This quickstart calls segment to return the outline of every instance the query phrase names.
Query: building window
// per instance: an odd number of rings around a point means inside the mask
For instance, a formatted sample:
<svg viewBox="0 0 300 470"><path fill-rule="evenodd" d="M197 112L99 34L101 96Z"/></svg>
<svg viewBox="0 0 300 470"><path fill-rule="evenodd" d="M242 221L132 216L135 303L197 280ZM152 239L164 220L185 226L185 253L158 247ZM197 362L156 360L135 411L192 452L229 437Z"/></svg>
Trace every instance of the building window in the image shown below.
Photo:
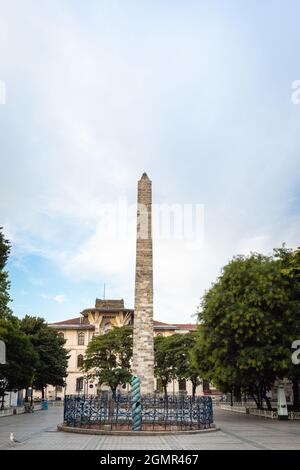
<svg viewBox="0 0 300 470"><path fill-rule="evenodd" d="M83 389L83 377L79 377L81 378L77 378L76 381L76 390L77 392L81 392Z"/></svg>
<svg viewBox="0 0 300 470"><path fill-rule="evenodd" d="M64 333L63 332L59 332L58 335L58 336L60 339L64 339Z"/></svg>
<svg viewBox="0 0 300 470"><path fill-rule="evenodd" d="M80 368L83 366L83 360L84 362L83 354L82 356L81 354L77 356L77 367Z"/></svg>
<svg viewBox="0 0 300 470"><path fill-rule="evenodd" d="M184 379L180 380L179 381L179 392L185 392L186 390L186 380Z"/></svg>
<svg viewBox="0 0 300 470"><path fill-rule="evenodd" d="M83 332L82 332L78 334L78 345L84 345L85 339L85 337Z"/></svg>

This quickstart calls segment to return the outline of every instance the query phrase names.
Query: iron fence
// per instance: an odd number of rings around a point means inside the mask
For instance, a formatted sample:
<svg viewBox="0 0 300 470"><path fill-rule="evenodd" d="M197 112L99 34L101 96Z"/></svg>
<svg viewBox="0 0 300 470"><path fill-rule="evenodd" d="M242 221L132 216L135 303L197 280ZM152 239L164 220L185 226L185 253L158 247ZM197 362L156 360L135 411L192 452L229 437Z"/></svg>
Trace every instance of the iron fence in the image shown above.
<svg viewBox="0 0 300 470"><path fill-rule="evenodd" d="M142 430L180 430L203 429L211 427L213 423L213 412L212 401L210 397L194 397L183 395L155 395L141 397ZM84 397L86 396L69 395L64 398L64 422L66 426L116 430L132 430L132 409L131 394L119 394L115 398L105 395Z"/></svg>

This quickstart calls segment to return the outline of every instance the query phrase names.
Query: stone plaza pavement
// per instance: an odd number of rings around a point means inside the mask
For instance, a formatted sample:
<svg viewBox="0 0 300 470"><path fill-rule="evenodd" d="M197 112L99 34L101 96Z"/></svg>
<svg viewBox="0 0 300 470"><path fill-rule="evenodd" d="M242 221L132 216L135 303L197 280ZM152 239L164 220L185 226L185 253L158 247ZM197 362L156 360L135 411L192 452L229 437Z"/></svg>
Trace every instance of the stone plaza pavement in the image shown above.
<svg viewBox="0 0 300 470"><path fill-rule="evenodd" d="M57 432L56 428L57 424L62 422L62 408L58 407L43 411L38 411L34 413L0 418L0 450L12 450L25 449L44 450L48 449L59 450L83 449L100 450L131 450L200 450L235 449L239 450L264 449L300 449L300 421L277 421L251 416L242 415L215 409L215 423L221 430L216 432L191 435L156 436L152 437L134 436L101 436L85 435ZM10 445L9 436L11 431L20 443Z"/></svg>

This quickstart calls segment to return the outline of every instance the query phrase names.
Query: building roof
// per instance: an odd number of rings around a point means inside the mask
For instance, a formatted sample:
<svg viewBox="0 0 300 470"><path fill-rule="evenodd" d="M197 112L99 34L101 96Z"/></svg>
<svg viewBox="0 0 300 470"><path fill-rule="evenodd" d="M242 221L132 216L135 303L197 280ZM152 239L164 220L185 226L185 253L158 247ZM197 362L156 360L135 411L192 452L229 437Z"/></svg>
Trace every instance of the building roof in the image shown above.
<svg viewBox="0 0 300 470"><path fill-rule="evenodd" d="M189 323L187 324L174 324L177 328L182 329L196 330L198 325L196 323L192 324L194 323Z"/></svg>
<svg viewBox="0 0 300 470"><path fill-rule="evenodd" d="M189 323L185 324L181 324L171 323L173 324L158 321L154 320L154 329L162 329L166 330L170 329L175 330L196 330L197 328L197 324L191 324Z"/></svg>
<svg viewBox="0 0 300 470"><path fill-rule="evenodd" d="M83 316L87 317L87 316L89 312L93 312L108 313L106 314L112 313L125 312L129 312L133 313L134 311L133 309L125 308L105 308L91 307L93 308L88 308L83 310L81 313Z"/></svg>
<svg viewBox="0 0 300 470"><path fill-rule="evenodd" d="M52 323L51 322L50 326L65 328L69 327L87 329L94 329L94 326L89 324L84 317L80 316L82 317L78 317L58 322ZM185 324L172 324L158 321L154 320L153 325L154 323L154 329L170 329L174 330L181 329L192 330L196 330L198 324L193 324L189 323Z"/></svg>
<svg viewBox="0 0 300 470"><path fill-rule="evenodd" d="M51 326L58 329L74 329L89 330L93 330L95 329L94 325L90 324L85 317L77 317L75 318L49 324L49 326Z"/></svg>
<svg viewBox="0 0 300 470"><path fill-rule="evenodd" d="M95 304L95 308L104 309L108 310L111 309L124 309L124 300L122 299L102 299L96 298Z"/></svg>
<svg viewBox="0 0 300 470"><path fill-rule="evenodd" d="M76 317L76 318L64 320L64 321L55 322L50 324L51 325L74 325L81 324L82 322L82 317Z"/></svg>
<svg viewBox="0 0 300 470"><path fill-rule="evenodd" d="M96 298L95 305L95 307L89 308L84 309L81 313L84 317L87 317L90 311L91 312L110 313L115 313L120 312L129 313L127 312L133 313L134 311L133 309L125 308L123 299L102 299Z"/></svg>

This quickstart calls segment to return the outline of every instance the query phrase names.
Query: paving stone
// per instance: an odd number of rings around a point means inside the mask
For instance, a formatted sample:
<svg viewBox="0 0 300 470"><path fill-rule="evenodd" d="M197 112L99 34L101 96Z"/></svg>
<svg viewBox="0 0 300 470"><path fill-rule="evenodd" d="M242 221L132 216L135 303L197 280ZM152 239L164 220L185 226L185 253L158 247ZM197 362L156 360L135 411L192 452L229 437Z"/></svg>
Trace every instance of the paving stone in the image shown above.
<svg viewBox="0 0 300 470"><path fill-rule="evenodd" d="M56 427L62 420L62 408L54 408L47 411L41 411L26 415L27 414L0 418L0 450L34 449L39 450L70 450L74 449L85 450L159 450L201 450L232 449L239 450L254 449L300 449L300 421L290 421L284 422L269 420L257 417L233 414L224 410L215 409L215 420L217 425L221 430L213 433L169 436L98 436L57 432ZM15 438L22 443L11 446L9 439L10 432L14 433Z"/></svg>

